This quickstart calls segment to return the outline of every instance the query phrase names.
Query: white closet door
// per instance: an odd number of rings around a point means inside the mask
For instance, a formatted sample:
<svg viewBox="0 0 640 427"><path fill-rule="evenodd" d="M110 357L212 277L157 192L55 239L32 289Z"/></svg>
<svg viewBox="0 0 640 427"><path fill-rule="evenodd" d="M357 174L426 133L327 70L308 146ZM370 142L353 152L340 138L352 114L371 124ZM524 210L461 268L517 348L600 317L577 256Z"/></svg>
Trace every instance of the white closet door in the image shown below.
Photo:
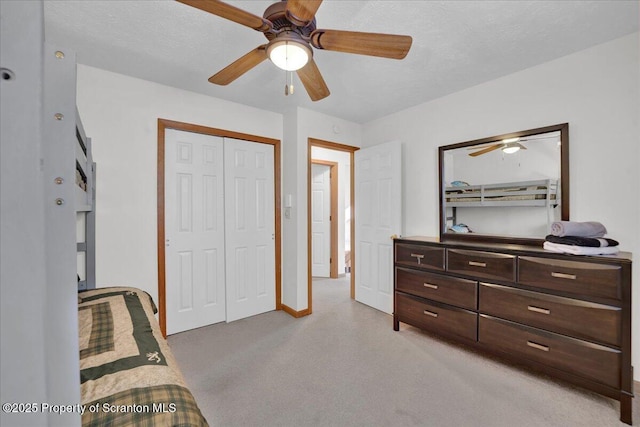
<svg viewBox="0 0 640 427"><path fill-rule="evenodd" d="M356 300L391 315L393 308L393 242L391 235L401 235L401 142L391 142L359 150L355 154L355 203L356 245L355 260Z"/></svg>
<svg viewBox="0 0 640 427"><path fill-rule="evenodd" d="M312 213L311 217L312 225L312 276L317 277L330 277L331 234L331 224L330 219L331 205L330 166L319 164L312 164Z"/></svg>
<svg viewBox="0 0 640 427"><path fill-rule="evenodd" d="M227 284L226 302L228 322L269 311L275 310L275 228L274 197L274 146L226 138L224 142L225 162L225 201Z"/></svg>
<svg viewBox="0 0 640 427"><path fill-rule="evenodd" d="M223 138L176 130L165 130L165 211L166 301L167 335L219 322L225 320L225 283L223 161Z"/></svg>

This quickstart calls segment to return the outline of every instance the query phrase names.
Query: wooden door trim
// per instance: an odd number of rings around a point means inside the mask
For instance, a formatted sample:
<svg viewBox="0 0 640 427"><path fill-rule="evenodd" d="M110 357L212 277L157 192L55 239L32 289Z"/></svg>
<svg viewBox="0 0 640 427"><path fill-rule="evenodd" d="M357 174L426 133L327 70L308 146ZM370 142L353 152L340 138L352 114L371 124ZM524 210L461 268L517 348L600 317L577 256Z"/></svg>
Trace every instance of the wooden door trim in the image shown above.
<svg viewBox="0 0 640 427"><path fill-rule="evenodd" d="M157 248L158 270L158 303L159 321L162 333L166 338L166 290L165 223L165 130L172 129L214 136L231 138L270 145L274 146L274 184L275 218L275 288L276 310L282 310L281 296L282 292L281 214L281 171L280 140L265 137L170 120L159 118L157 126Z"/></svg>
<svg viewBox="0 0 640 427"><path fill-rule="evenodd" d="M312 159L312 164L316 164L328 166L330 169L330 255L331 259L330 266L330 278L338 278L338 194L338 182L339 172L338 163L336 162L322 160Z"/></svg>
<svg viewBox="0 0 640 427"><path fill-rule="evenodd" d="M351 251L351 260L352 266L351 270L350 291L350 295L351 299L355 299L355 281L356 269L353 243L355 242L355 210L354 199L355 195L354 164L354 153L361 148L352 146L314 138L308 138L307 157L307 255L308 299L308 314L312 314L312 286L311 253L311 181L312 147L319 147L339 151L348 152L350 159L350 184L349 188L351 195L350 199L351 225L350 236L352 244Z"/></svg>

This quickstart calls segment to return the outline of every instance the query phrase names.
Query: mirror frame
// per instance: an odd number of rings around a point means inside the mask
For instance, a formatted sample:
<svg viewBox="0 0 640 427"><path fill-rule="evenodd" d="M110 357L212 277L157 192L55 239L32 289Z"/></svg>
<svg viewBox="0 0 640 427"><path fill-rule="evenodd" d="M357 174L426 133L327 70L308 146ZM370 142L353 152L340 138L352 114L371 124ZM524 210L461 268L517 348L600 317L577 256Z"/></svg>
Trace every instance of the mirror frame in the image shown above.
<svg viewBox="0 0 640 427"><path fill-rule="evenodd" d="M544 133L559 131L561 144L560 155L560 164L561 168L560 181L561 199L560 197L561 220L568 221L570 216L569 145L568 123L554 125L515 132L438 147L439 155L439 231L440 241L463 241L471 243L494 243L541 246L545 238L535 238L473 233L445 233L446 225L445 191L444 178L444 156L446 151L461 148L484 144L510 138L522 137Z"/></svg>

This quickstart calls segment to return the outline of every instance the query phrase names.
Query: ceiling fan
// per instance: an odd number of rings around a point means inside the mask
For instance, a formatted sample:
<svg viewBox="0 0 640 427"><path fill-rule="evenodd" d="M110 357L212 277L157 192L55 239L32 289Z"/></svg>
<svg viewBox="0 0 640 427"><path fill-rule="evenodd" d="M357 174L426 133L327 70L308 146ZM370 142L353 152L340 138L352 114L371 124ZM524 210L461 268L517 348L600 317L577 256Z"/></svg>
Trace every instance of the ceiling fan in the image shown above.
<svg viewBox="0 0 640 427"><path fill-rule="evenodd" d="M278 67L288 71L295 71L313 102L328 97L330 92L313 58L313 48L318 49L396 59L402 59L407 55L412 43L411 36L323 29L317 29L315 15L323 0L282 0L270 5L260 17L219 0L176 0L182 3L213 14L263 33L269 42L257 47L209 78L209 82L220 85L227 85L268 58Z"/></svg>
<svg viewBox="0 0 640 427"><path fill-rule="evenodd" d="M552 139L558 139L558 136L554 134L548 135L536 135L520 137L508 138L489 145L484 145L467 148L469 150L478 150L468 154L469 156L476 157L490 152L495 150L500 149L507 154L512 154L522 149L528 149L521 143L533 140Z"/></svg>

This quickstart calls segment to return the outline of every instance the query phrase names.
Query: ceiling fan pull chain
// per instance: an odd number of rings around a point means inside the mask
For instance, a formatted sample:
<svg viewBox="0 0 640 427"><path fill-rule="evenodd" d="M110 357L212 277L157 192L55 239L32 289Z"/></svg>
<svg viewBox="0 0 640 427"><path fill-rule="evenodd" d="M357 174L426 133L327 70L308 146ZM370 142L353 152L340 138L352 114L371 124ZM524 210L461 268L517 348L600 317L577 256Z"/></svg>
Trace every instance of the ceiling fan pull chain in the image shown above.
<svg viewBox="0 0 640 427"><path fill-rule="evenodd" d="M293 95L294 94L293 77L293 72L291 71L289 71L289 83L290 81L289 89L289 93Z"/></svg>
<svg viewBox="0 0 640 427"><path fill-rule="evenodd" d="M287 79L287 71L285 71L285 87L284 91L286 97L287 96L289 95L289 87Z"/></svg>
<svg viewBox="0 0 640 427"><path fill-rule="evenodd" d="M289 86L287 83L287 73L285 70L284 75L284 96L289 96Z"/></svg>
<svg viewBox="0 0 640 427"><path fill-rule="evenodd" d="M294 94L294 90L292 72L288 71L285 71L285 96L292 95Z"/></svg>

